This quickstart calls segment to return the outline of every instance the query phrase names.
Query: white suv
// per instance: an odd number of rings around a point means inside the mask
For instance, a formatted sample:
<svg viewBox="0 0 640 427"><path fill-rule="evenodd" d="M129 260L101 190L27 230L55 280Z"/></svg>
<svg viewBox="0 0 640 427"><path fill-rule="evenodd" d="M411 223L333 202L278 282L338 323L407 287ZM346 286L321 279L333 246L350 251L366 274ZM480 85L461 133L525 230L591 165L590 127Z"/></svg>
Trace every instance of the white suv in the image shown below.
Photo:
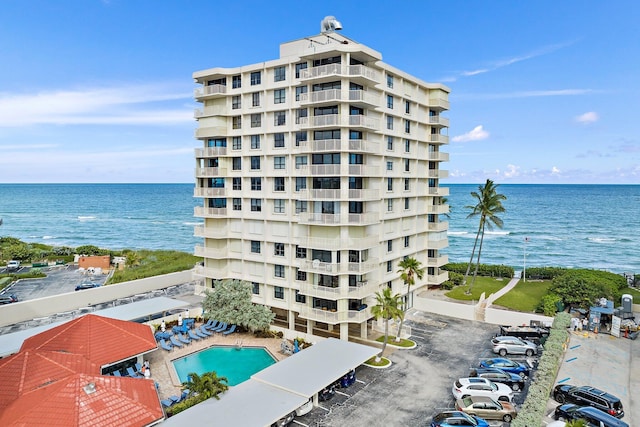
<svg viewBox="0 0 640 427"><path fill-rule="evenodd" d="M529 357L537 353L537 345L530 341L523 340L517 337L509 336L499 336L492 339L493 352L498 354L503 357L509 354L523 354Z"/></svg>
<svg viewBox="0 0 640 427"><path fill-rule="evenodd" d="M8 271L12 271L17 270L20 268L20 261L12 260L8 262L6 268Z"/></svg>
<svg viewBox="0 0 640 427"><path fill-rule="evenodd" d="M511 388L504 384L494 383L485 378L474 377L472 378L461 378L454 382L452 389L452 392L455 399L461 399L470 396L488 396L496 400L510 402L512 402L513 396L513 392Z"/></svg>

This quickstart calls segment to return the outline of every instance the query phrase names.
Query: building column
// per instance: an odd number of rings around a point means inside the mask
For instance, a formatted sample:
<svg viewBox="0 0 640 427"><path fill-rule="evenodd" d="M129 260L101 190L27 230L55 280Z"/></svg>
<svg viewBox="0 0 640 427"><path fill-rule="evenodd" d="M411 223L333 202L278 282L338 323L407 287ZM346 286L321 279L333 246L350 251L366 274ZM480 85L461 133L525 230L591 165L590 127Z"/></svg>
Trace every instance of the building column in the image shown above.
<svg viewBox="0 0 640 427"><path fill-rule="evenodd" d="M365 322L362 322L360 326L360 337L363 339L367 339L367 330L368 324L365 320Z"/></svg>
<svg viewBox="0 0 640 427"><path fill-rule="evenodd" d="M293 330L295 330L295 312L291 310L288 310L288 329Z"/></svg>
<svg viewBox="0 0 640 427"><path fill-rule="evenodd" d="M349 323L341 323L340 326L340 339L346 341L348 341L349 335Z"/></svg>
<svg viewBox="0 0 640 427"><path fill-rule="evenodd" d="M315 321L311 320L307 320L307 334L313 335L313 329L315 325Z"/></svg>

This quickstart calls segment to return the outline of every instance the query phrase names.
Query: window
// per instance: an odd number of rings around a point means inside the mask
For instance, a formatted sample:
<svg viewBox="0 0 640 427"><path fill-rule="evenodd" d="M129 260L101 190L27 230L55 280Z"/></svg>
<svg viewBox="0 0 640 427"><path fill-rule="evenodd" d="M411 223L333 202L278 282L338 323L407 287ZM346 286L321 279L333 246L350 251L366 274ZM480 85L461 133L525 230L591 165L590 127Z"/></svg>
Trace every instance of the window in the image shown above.
<svg viewBox="0 0 640 427"><path fill-rule="evenodd" d="M338 54L337 56L330 57L318 59L314 59L313 62L313 66L316 67L318 66L332 64L337 63L341 63L341 58Z"/></svg>
<svg viewBox="0 0 640 427"><path fill-rule="evenodd" d="M256 114L251 114L251 127L253 128L260 127L261 125L261 120L262 114L258 113L254 113Z"/></svg>
<svg viewBox="0 0 640 427"><path fill-rule="evenodd" d="M391 136L387 136L387 150L392 151L393 149L393 137Z"/></svg>
<svg viewBox="0 0 640 427"><path fill-rule="evenodd" d="M241 150L242 146L241 140L242 141L241 137L237 136L236 137L232 137L232 149L235 150Z"/></svg>
<svg viewBox="0 0 640 427"><path fill-rule="evenodd" d="M389 88L393 88L394 84L394 78L392 75L388 74L387 73L386 79L387 83L387 87Z"/></svg>
<svg viewBox="0 0 640 427"><path fill-rule="evenodd" d="M251 199L251 211L257 212L261 212L261 205L262 199Z"/></svg>
<svg viewBox="0 0 640 427"><path fill-rule="evenodd" d="M405 191L409 191L410 189L410 182L409 178L405 178L404 181L404 187Z"/></svg>
<svg viewBox="0 0 640 427"><path fill-rule="evenodd" d="M295 298L296 302L304 304L306 303L306 295L300 294L299 290L295 290ZM306 281L306 272L302 271L303 272L298 271L297 276L297 280ZM302 273L302 276L299 274ZM301 278L303 276L305 278Z"/></svg>
<svg viewBox="0 0 640 427"><path fill-rule="evenodd" d="M251 170L260 170L261 168L261 160L260 156L251 156L250 161L251 167L250 165Z"/></svg>
<svg viewBox="0 0 640 427"><path fill-rule="evenodd" d="M387 123L387 129L389 130L393 130L393 118L392 116L388 116L386 117Z"/></svg>
<svg viewBox="0 0 640 427"><path fill-rule="evenodd" d="M251 135L250 140L251 138L251 149L260 149L260 139L261 139L260 135Z"/></svg>
<svg viewBox="0 0 640 427"><path fill-rule="evenodd" d="M260 191L261 189L261 177L252 177L251 180L251 190L256 191Z"/></svg>
<svg viewBox="0 0 640 427"><path fill-rule="evenodd" d="M296 258L301 259L306 259L307 257L307 249L302 247L296 246Z"/></svg>
<svg viewBox="0 0 640 427"><path fill-rule="evenodd" d="M405 152L409 153L410 151L410 140L406 139L405 140Z"/></svg>
<svg viewBox="0 0 640 427"><path fill-rule="evenodd" d="M308 65L306 62L302 62L304 63L299 63L295 65L295 78L300 78L300 71L304 69L307 69Z"/></svg>
<svg viewBox="0 0 640 427"><path fill-rule="evenodd" d="M235 129L241 129L242 123L242 117L240 116L234 116L232 119L232 128Z"/></svg>
<svg viewBox="0 0 640 427"><path fill-rule="evenodd" d="M241 198L233 198L233 210L237 211L241 211L242 209L242 203Z"/></svg>
<svg viewBox="0 0 640 427"><path fill-rule="evenodd" d="M232 170L241 170L242 168L241 166L242 162L242 158L240 157L233 157L232 160Z"/></svg>
<svg viewBox="0 0 640 427"><path fill-rule="evenodd" d="M239 96L233 96L232 99L232 109L240 109L241 107L241 96L237 95Z"/></svg>
<svg viewBox="0 0 640 427"><path fill-rule="evenodd" d="M254 253L261 253L261 242L259 241L251 241L251 252Z"/></svg>
<svg viewBox="0 0 640 427"><path fill-rule="evenodd" d="M274 289L274 298L279 299L284 299L284 288L279 286L275 286ZM282 267L283 269L283 266L276 266L275 273L276 277L284 277L284 272L282 272L282 276L277 276L278 267Z"/></svg>
<svg viewBox="0 0 640 427"><path fill-rule="evenodd" d="M285 102L285 96L286 90L284 89L278 89L274 90L274 104L280 104Z"/></svg>
<svg viewBox="0 0 640 427"><path fill-rule="evenodd" d="M242 179L239 177L234 177L232 180L232 186L233 190L242 190Z"/></svg>
<svg viewBox="0 0 640 427"><path fill-rule="evenodd" d="M301 189L305 189L307 188L306 177L296 177L296 182L295 187L296 191L300 191Z"/></svg>
<svg viewBox="0 0 640 427"><path fill-rule="evenodd" d="M314 131L313 135L313 139L317 141L318 140L330 140L335 139L339 140L341 138L340 133L340 129L334 129L330 130Z"/></svg>
<svg viewBox="0 0 640 427"><path fill-rule="evenodd" d="M405 133L410 133L410 131L411 125L410 127L410 122L409 120L405 120Z"/></svg>
<svg viewBox="0 0 640 427"><path fill-rule="evenodd" d="M261 72L259 71L255 72L252 72L250 76L251 84L252 85L257 85L261 84Z"/></svg>
<svg viewBox="0 0 640 427"><path fill-rule="evenodd" d="M393 210L393 199L387 199L387 210L388 212L392 212Z"/></svg>
<svg viewBox="0 0 640 427"><path fill-rule="evenodd" d="M302 201L296 200L296 214L298 214L302 212L307 212L308 210L307 205L307 201Z"/></svg>
<svg viewBox="0 0 640 427"><path fill-rule="evenodd" d="M275 277L279 277L284 278L284 266L282 265L275 265L274 267L274 271Z"/></svg>
<svg viewBox="0 0 640 427"><path fill-rule="evenodd" d="M232 77L231 78L231 87L235 89L241 88L242 86L242 76L234 76Z"/></svg>
<svg viewBox="0 0 640 427"><path fill-rule="evenodd" d="M387 190L389 191L393 191L393 179L391 178L387 178Z"/></svg>
<svg viewBox="0 0 640 427"><path fill-rule="evenodd" d="M295 159L295 165L296 169L300 169L302 166L307 165L308 160L307 156L296 156Z"/></svg>
<svg viewBox="0 0 640 427"><path fill-rule="evenodd" d="M279 191L281 192L285 190L285 178L283 177L275 177L274 180L274 191Z"/></svg>
<svg viewBox="0 0 640 427"><path fill-rule="evenodd" d="M362 214L364 211L364 202L358 201L350 201L349 204L349 213L354 214Z"/></svg>
<svg viewBox="0 0 640 427"><path fill-rule="evenodd" d="M301 123L301 119L309 117L308 116L308 109L306 108L301 108L297 110L296 111L296 124L300 124Z"/></svg>
<svg viewBox="0 0 640 427"><path fill-rule="evenodd" d="M274 125L277 126L281 126L286 124L286 112L284 111L278 111L274 113Z"/></svg>
<svg viewBox="0 0 640 427"><path fill-rule="evenodd" d="M363 189L363 178L361 177L349 177L348 182L348 188L351 189Z"/></svg>
<svg viewBox="0 0 640 427"><path fill-rule="evenodd" d="M284 156L277 156L273 158L273 168L276 169L284 169L285 167L285 160Z"/></svg>
<svg viewBox="0 0 640 427"><path fill-rule="evenodd" d="M386 170L388 171L392 171L393 169L393 161L387 161L386 164Z"/></svg>
<svg viewBox="0 0 640 427"><path fill-rule="evenodd" d="M312 154L312 164L340 164L340 153L326 153L324 154Z"/></svg>
<svg viewBox="0 0 640 427"><path fill-rule="evenodd" d="M284 133L275 133L274 136L274 147L277 148L281 148L285 147L285 142Z"/></svg>
<svg viewBox="0 0 640 427"><path fill-rule="evenodd" d="M307 132L305 131L297 131L296 134L296 146L299 146L301 141L307 141Z"/></svg>
<svg viewBox="0 0 640 427"><path fill-rule="evenodd" d="M404 159L405 167L405 171L408 172L410 171L410 159Z"/></svg>
<svg viewBox="0 0 640 427"><path fill-rule="evenodd" d="M391 95L387 95L387 106L389 109L393 109L393 96Z"/></svg>
<svg viewBox="0 0 640 427"><path fill-rule="evenodd" d="M405 112L406 114L410 114L410 101L405 101Z"/></svg>
<svg viewBox="0 0 640 427"><path fill-rule="evenodd" d="M279 66L281 67L276 67L274 70L274 82L283 81L286 79L286 67L284 66Z"/></svg>
<svg viewBox="0 0 640 427"><path fill-rule="evenodd" d="M257 107L260 106L260 94L259 92L256 92L252 93L252 105L253 107Z"/></svg>
<svg viewBox="0 0 640 427"><path fill-rule="evenodd" d="M392 252L393 248L393 242L390 238L387 242L387 252Z"/></svg>
<svg viewBox="0 0 640 427"><path fill-rule="evenodd" d="M300 101L300 98L301 94L304 94L308 92L308 86L299 86L295 88L295 99L296 101Z"/></svg>
<svg viewBox="0 0 640 427"><path fill-rule="evenodd" d="M220 209L226 209L227 205L227 199L217 198L213 198L215 199L208 199L209 202L208 205L209 208Z"/></svg>
<svg viewBox="0 0 640 427"><path fill-rule="evenodd" d="M407 197L405 197L404 200L404 209L406 210L410 209L410 199Z"/></svg>
<svg viewBox="0 0 640 427"><path fill-rule="evenodd" d="M259 295L259 291L260 287L259 288L259 283L256 282L252 282L252 293L256 295Z"/></svg>
<svg viewBox="0 0 640 427"><path fill-rule="evenodd" d="M363 154L350 153L349 156L349 164L363 164L364 157Z"/></svg>
<svg viewBox="0 0 640 427"><path fill-rule="evenodd" d="M364 109L362 108L350 105L350 114L351 116L358 115L364 115Z"/></svg>
<svg viewBox="0 0 640 427"><path fill-rule="evenodd" d="M392 272L393 267L392 265L392 261L387 261L387 272Z"/></svg>
<svg viewBox="0 0 640 427"><path fill-rule="evenodd" d="M274 255L277 256L284 256L285 254L285 247L284 243L280 243L276 242L274 245Z"/></svg>

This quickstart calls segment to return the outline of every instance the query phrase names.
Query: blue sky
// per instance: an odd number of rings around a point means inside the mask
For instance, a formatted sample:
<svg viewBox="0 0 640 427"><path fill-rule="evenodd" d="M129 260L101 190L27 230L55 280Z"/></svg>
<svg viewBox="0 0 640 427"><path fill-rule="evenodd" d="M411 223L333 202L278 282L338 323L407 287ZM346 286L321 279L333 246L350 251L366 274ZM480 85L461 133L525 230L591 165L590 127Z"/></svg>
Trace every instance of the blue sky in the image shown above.
<svg viewBox="0 0 640 427"><path fill-rule="evenodd" d="M300 2L128 0L3 0L0 9L0 183L88 182L194 182L194 109L192 72L214 67L233 67L276 59L280 43L319 33L322 17L333 14L343 24L343 34L382 53L384 61L426 81L443 83L451 88L450 134L450 161L441 167L451 172L443 183L480 183L490 178L499 183L640 183L640 4L636 1L414 1L395 2L345 1Z"/></svg>

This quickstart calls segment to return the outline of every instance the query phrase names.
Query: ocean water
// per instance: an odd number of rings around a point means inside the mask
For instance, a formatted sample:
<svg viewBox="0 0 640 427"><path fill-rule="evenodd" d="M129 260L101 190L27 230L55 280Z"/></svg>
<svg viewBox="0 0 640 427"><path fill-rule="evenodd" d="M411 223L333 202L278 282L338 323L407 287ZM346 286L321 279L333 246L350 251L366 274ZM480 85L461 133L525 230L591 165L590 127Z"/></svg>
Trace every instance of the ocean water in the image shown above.
<svg viewBox="0 0 640 427"><path fill-rule="evenodd" d="M191 252L202 240L193 236L193 227L203 222L193 217L194 207L200 205L202 200L193 197L194 184L0 184L0 216L4 223L0 227L0 236L12 236L28 242L39 242L57 246L77 246L89 244L112 249L171 249ZM497 190L506 196L503 228L486 231L481 260L485 263L509 265L520 271L525 266L553 266L594 268L618 272L640 272L640 185L500 185ZM478 224L478 218L467 219L469 210L464 207L475 203L469 192L478 190L477 184L451 184L449 200L451 211L449 220L449 247L444 251L452 262L468 262Z"/></svg>

